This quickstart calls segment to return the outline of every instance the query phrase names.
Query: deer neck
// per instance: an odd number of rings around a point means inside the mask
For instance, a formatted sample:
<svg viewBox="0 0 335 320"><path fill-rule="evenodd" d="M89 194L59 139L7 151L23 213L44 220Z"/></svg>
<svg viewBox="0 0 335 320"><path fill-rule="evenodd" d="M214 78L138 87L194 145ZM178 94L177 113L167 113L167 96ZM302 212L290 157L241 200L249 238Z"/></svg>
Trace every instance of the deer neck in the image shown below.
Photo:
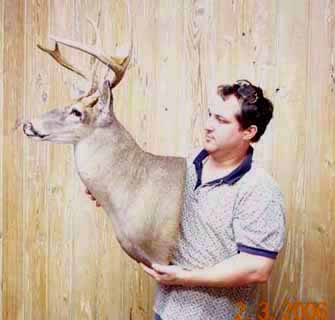
<svg viewBox="0 0 335 320"><path fill-rule="evenodd" d="M120 210L124 209L124 196L131 188L132 184L132 176L131 171L136 172L136 168L131 163L138 163L138 159L143 158L144 152L116 118L109 127L102 128L98 128L89 136L77 143L74 148L76 167L80 177L83 182L104 209L108 211L112 207Z"/></svg>

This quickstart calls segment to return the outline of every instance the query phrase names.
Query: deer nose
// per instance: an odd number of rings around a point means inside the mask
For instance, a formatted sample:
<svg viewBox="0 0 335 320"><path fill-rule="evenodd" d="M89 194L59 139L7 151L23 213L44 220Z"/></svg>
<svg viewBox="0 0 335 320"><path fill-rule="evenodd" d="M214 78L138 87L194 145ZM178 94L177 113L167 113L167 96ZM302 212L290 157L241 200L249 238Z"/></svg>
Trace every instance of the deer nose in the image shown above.
<svg viewBox="0 0 335 320"><path fill-rule="evenodd" d="M33 127L31 123L29 122L27 122L23 124L23 130L25 134L30 134L32 133L32 129Z"/></svg>
<svg viewBox="0 0 335 320"><path fill-rule="evenodd" d="M32 124L29 122L25 123L24 123L23 127L23 131L26 132L26 130L31 129L32 128Z"/></svg>

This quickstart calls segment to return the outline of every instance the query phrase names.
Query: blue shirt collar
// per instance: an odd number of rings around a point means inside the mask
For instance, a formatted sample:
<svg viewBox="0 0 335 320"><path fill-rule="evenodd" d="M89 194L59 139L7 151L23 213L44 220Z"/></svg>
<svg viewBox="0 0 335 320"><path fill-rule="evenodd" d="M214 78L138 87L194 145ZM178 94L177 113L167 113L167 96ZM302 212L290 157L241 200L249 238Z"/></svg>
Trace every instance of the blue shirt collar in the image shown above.
<svg viewBox="0 0 335 320"><path fill-rule="evenodd" d="M232 185L236 182L247 172L251 169L252 160L254 148L250 145L246 156L239 166L232 171L232 172L225 176L211 181L206 183L206 185L213 185L218 186L224 184ZM194 163L197 176L197 181L196 185L194 189L201 185L201 180L203 165L203 160L209 155L207 150L203 149L195 158L193 162Z"/></svg>

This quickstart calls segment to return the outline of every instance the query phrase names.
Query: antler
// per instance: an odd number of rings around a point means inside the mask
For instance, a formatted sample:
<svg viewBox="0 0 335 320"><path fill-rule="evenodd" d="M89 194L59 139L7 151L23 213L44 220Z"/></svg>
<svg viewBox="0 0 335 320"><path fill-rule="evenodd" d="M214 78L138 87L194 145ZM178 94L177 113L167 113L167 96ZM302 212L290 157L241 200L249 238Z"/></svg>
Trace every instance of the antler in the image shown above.
<svg viewBox="0 0 335 320"><path fill-rule="evenodd" d="M133 47L133 34L132 23L130 27L131 35L131 43L128 55L123 58L110 56L109 58L104 52L101 43L98 27L92 20L88 19L94 28L96 37L95 42L95 46L86 45L78 42L51 35L49 38L54 40L56 43L54 51L38 45L38 47L45 52L51 55L59 64L81 76L87 80L89 79L86 74L82 72L77 68L71 64L62 56L58 47L58 43L62 44L69 47L79 50L90 55L104 64L115 73L114 78L111 83L111 88L114 88L122 79L125 73L131 59ZM96 63L94 69L91 75L92 81L90 90L84 95L86 96L93 91L92 86L93 88L95 84L96 72ZM130 15L129 4L128 5L128 13L130 21L132 20Z"/></svg>
<svg viewBox="0 0 335 320"><path fill-rule="evenodd" d="M74 72L91 83L85 93L77 99L81 99L85 97L90 95L96 91L98 87L97 79L97 62L95 58L91 61L91 71L89 75L70 63L66 59L61 53L59 49L58 43L56 40L54 49L49 49L38 44L38 48L47 53L61 65L69 70ZM97 26L91 19L87 18L93 27L95 32L95 37L94 41L96 45L100 45L101 41L98 32ZM100 9L98 16L98 24L100 21L101 11Z"/></svg>
<svg viewBox="0 0 335 320"><path fill-rule="evenodd" d="M78 42L69 40L59 37L53 36L49 37L57 42L72 48L77 49L90 55L94 57L104 64L109 68L112 69L115 74L115 76L111 84L111 87L114 88L122 79L129 64L131 58L133 45L131 44L130 49L128 55L124 58L116 57L112 57L114 56L109 57L105 54L102 48L97 49L91 46L85 45Z"/></svg>
<svg viewBox="0 0 335 320"><path fill-rule="evenodd" d="M88 80L88 76L82 72L76 67L74 66L65 59L62 55L59 49L57 41L55 44L55 48L52 50L42 46L39 44L37 44L37 47L43 51L47 53L60 64L69 70L73 71L74 72L85 79Z"/></svg>

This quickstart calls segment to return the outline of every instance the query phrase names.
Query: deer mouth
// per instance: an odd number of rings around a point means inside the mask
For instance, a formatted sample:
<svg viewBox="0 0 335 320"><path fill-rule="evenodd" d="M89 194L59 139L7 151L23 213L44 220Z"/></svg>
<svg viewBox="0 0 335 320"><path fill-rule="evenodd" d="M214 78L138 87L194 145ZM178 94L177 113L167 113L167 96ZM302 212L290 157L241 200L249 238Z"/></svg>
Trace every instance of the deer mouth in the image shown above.
<svg viewBox="0 0 335 320"><path fill-rule="evenodd" d="M23 130L26 136L31 137L37 137L43 139L49 136L49 134L42 134L36 130L30 122L23 124Z"/></svg>

